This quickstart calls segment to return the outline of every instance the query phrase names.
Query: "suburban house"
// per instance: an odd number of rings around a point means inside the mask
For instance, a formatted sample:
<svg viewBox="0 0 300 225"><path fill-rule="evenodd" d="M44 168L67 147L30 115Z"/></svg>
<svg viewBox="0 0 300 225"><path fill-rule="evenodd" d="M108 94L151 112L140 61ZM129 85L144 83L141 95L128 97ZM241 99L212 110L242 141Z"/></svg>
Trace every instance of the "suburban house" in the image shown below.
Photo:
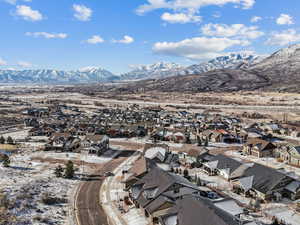
<svg viewBox="0 0 300 225"><path fill-rule="evenodd" d="M212 160L211 161L203 163L203 169L210 175L219 175L223 177L224 179L229 180L235 178L235 177L241 175L237 172L242 171L243 165L243 163L226 156L220 154L210 159Z"/></svg>
<svg viewBox="0 0 300 225"><path fill-rule="evenodd" d="M193 196L189 196L182 199L177 200L174 206L161 213L164 214L159 217L159 224L162 225L223 225L235 225L248 224L244 223L237 218L225 211L219 208L211 202L200 199Z"/></svg>
<svg viewBox="0 0 300 225"><path fill-rule="evenodd" d="M245 154L254 156L259 158L264 157L269 157L273 156L274 151L276 148L276 146L270 142L267 141L262 139L256 138L249 138L243 147L243 151Z"/></svg>
<svg viewBox="0 0 300 225"><path fill-rule="evenodd" d="M143 155L144 157L152 160L157 163L158 166L163 169L169 171L167 170L171 170L171 168L174 168L179 166L179 157L178 155L173 153L169 150L169 146L165 144L146 143L144 148Z"/></svg>
<svg viewBox="0 0 300 225"><path fill-rule="evenodd" d="M180 152L178 153L180 161L184 164L186 165L190 165L190 166L195 163L201 163L204 161L208 160L211 155L210 156L209 151L207 148L203 147L196 147L198 148L193 148L185 150L186 151Z"/></svg>
<svg viewBox="0 0 300 225"><path fill-rule="evenodd" d="M300 167L300 146L290 145L284 145L286 146L281 146L281 147L277 149L274 156L280 160L281 161L294 166Z"/></svg>
<svg viewBox="0 0 300 225"><path fill-rule="evenodd" d="M242 176L234 181L233 182L236 188L240 189L242 193L251 197L260 199L265 200L270 200L275 199L277 200L283 197L291 197L287 191L286 193L286 188L293 182L297 180L281 172L271 168L264 166L260 164L253 163L253 165L247 168L244 172Z"/></svg>
<svg viewBox="0 0 300 225"><path fill-rule="evenodd" d="M130 188L130 187L144 176L148 173L150 172L150 170L158 166L156 164L153 160L148 159L144 157L140 157L134 164L127 172L127 175L124 181L126 189Z"/></svg>

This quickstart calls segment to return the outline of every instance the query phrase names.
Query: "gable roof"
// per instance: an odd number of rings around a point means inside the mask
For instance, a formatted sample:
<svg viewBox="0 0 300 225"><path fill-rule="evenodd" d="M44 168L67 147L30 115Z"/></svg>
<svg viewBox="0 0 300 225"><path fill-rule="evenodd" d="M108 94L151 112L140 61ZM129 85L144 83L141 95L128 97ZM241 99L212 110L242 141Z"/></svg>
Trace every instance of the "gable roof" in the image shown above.
<svg viewBox="0 0 300 225"><path fill-rule="evenodd" d="M134 186L142 185L142 192L148 189L156 189L153 198L149 199L145 199L145 198L142 193L139 195L138 200L140 204L144 207L164 192L170 187L174 184L180 184L184 186L191 187L196 187L196 186L192 184L186 179L178 175L167 172L157 167L155 167L141 179L134 184Z"/></svg>
<svg viewBox="0 0 300 225"><path fill-rule="evenodd" d="M271 190L277 185L284 179L289 179L293 182L293 178L291 178L284 174L272 168L267 167L260 164L253 163L255 164L253 166L248 168L244 173L244 177L249 177L253 176L252 187L253 188L261 192L262 193L266 193Z"/></svg>
<svg viewBox="0 0 300 225"><path fill-rule="evenodd" d="M270 142L266 141L262 139L256 138L251 138L249 139L248 139L246 144L249 145L251 145L258 148L259 151L261 151L269 149L273 149L276 147Z"/></svg>
<svg viewBox="0 0 300 225"><path fill-rule="evenodd" d="M238 221L233 216L212 204L211 202L201 199L197 199L191 196L188 196L184 198L176 201L176 205L168 210L167 215L160 217L164 225L168 225L164 222L171 216L177 215L177 225L235 225L239 225Z"/></svg>
<svg viewBox="0 0 300 225"><path fill-rule="evenodd" d="M142 157L138 159L133 166L133 167L130 168L128 172L133 174L134 176L138 176L142 174L147 172L148 170L153 168L156 167L156 163L153 161L144 157Z"/></svg>
<svg viewBox="0 0 300 225"><path fill-rule="evenodd" d="M229 169L229 171L230 173L234 171L242 165L244 164L240 162L227 156L220 154L214 157L213 157L211 161L217 161L216 169Z"/></svg>

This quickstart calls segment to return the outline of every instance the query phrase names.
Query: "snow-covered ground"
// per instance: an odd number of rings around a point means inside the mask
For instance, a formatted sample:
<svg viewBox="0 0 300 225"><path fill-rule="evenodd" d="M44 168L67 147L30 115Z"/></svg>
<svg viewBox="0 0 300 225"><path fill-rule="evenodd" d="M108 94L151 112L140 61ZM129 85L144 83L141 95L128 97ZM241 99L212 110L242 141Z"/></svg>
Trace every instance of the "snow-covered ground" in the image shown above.
<svg viewBox="0 0 300 225"><path fill-rule="evenodd" d="M25 130L21 130L9 132L2 132L1 135L2 136L5 138L8 138L6 137L10 136L14 139L23 139L27 137L28 135L28 133L29 129L23 129Z"/></svg>
<svg viewBox="0 0 300 225"><path fill-rule="evenodd" d="M286 207L280 207L271 209L265 211L265 213L271 216L275 216L277 218L281 220L287 224L292 225L299 225L300 223L300 215L296 213L292 210Z"/></svg>
<svg viewBox="0 0 300 225"><path fill-rule="evenodd" d="M115 175L114 177L110 177L105 180L100 191L100 194L103 207L105 211L109 217L113 222L113 224L120 225L146 225L150 224L143 213L141 209L138 209L133 206L128 207L124 205L124 202L121 203L118 199L123 198L128 195L124 190L124 184L120 182L120 180L116 179L122 177L122 170L126 168L130 165L135 162L139 155L137 155L130 158L124 162L117 168L113 171ZM125 213L121 214L117 207L118 203L122 205L126 211Z"/></svg>
<svg viewBox="0 0 300 225"><path fill-rule="evenodd" d="M10 159L11 163L10 168L4 168L0 163L0 190L6 194L11 203L10 213L16 217L19 225L31 224L35 225L46 224L64 224L73 225L70 213L72 210L72 200L74 196L75 190L80 182L79 176L72 179L57 178L54 174L55 168L60 164L64 167L63 162L68 160L77 161L85 161L86 163L99 164L105 163L112 159L120 151L111 152L105 157L98 157L93 155L74 153L36 152L30 150L26 150L21 153L12 155ZM49 205L42 202L45 195L57 198L58 204ZM80 174L89 169L89 164L83 168L82 166L74 165L77 170L76 174Z"/></svg>
<svg viewBox="0 0 300 225"><path fill-rule="evenodd" d="M85 153L68 153L48 152L36 152L32 154L32 157L39 158L47 160L48 159L68 160L77 161L82 161L86 163L99 163L99 164L108 162L109 161L114 157L118 155L121 152L116 151L115 152L111 152L111 154L107 157L98 157L98 156Z"/></svg>
<svg viewBox="0 0 300 225"><path fill-rule="evenodd" d="M65 224L69 208L68 202L70 197L69 195L71 191L79 182L79 180L71 180L60 178L56 178L54 174L53 175L55 164L41 163L35 161L31 161L29 155L24 155L16 157L12 158L11 168L5 168L0 165L0 189L5 193L6 193L11 205L10 213L16 217L16 219L20 225L25 224ZM48 194L52 197L58 198L58 204L50 205L45 204L42 200L44 195Z"/></svg>

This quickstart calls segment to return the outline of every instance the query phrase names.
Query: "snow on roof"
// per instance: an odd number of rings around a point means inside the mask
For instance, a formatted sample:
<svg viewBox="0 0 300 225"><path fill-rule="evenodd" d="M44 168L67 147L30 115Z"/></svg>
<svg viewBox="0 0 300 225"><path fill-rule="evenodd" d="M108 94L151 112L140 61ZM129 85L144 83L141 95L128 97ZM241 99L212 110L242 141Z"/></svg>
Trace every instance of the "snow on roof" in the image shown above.
<svg viewBox="0 0 300 225"><path fill-rule="evenodd" d="M145 157L151 159L157 158L161 161L163 162L165 158L166 153L166 149L165 149L161 147L155 147L148 149L145 153Z"/></svg>
<svg viewBox="0 0 300 225"><path fill-rule="evenodd" d="M177 215L174 215L167 217L164 222L166 225L177 225Z"/></svg>
<svg viewBox="0 0 300 225"><path fill-rule="evenodd" d="M300 187L300 182L298 181L294 181L292 182L285 187L285 189L292 192L292 193L296 193L297 191Z"/></svg>
<svg viewBox="0 0 300 225"><path fill-rule="evenodd" d="M218 162L218 160L214 161L212 161L205 163L206 167L207 165L208 167L213 169L217 168Z"/></svg>
<svg viewBox="0 0 300 225"><path fill-rule="evenodd" d="M236 216L243 213L243 209L239 206L237 204L234 200L227 200L223 201L215 203L215 206L230 214L234 216Z"/></svg>
<svg viewBox="0 0 300 225"><path fill-rule="evenodd" d="M240 184L245 191L247 191L251 189L253 185L253 179L254 177L252 176L248 176L250 177L244 177L240 179L239 180Z"/></svg>

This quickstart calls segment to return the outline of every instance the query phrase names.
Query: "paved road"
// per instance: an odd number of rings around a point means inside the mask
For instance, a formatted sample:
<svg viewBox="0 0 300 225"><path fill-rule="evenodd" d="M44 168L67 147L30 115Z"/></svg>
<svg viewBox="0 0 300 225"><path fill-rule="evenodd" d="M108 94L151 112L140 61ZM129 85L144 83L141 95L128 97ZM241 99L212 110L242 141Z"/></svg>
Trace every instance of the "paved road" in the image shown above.
<svg viewBox="0 0 300 225"><path fill-rule="evenodd" d="M211 108L234 109L247 110L261 110L275 112L284 112L282 111L289 112L297 112L300 110L300 106L295 106L291 105L285 106L279 106L259 105L234 105L228 104L224 105L220 104L221 105L209 104L211 105L205 104L184 103L168 102L155 102L147 101L131 100L125 101L113 99L102 99L98 102L105 103L117 103L122 104L126 103L142 105L161 105L159 106L173 105L185 107L189 107L194 106L206 108L210 109Z"/></svg>
<svg viewBox="0 0 300 225"><path fill-rule="evenodd" d="M108 225L107 221L107 217L103 209L99 203L99 194L100 188L103 182L104 178L99 176L99 175L104 173L108 171L111 171L118 167L122 162L128 158L131 154L123 156L120 156L117 158L110 161L96 171L92 177L91 175L91 180L83 182L80 187L78 191L77 197L75 201L77 219L79 224L77 225Z"/></svg>

